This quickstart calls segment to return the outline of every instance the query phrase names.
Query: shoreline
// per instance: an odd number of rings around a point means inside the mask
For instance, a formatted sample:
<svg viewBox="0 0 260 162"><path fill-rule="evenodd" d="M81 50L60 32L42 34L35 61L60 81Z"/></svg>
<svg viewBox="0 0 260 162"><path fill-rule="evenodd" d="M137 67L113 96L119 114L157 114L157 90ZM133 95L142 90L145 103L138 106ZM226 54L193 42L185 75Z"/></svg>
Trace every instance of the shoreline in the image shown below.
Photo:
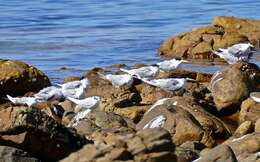
<svg viewBox="0 0 260 162"><path fill-rule="evenodd" d="M19 61L7 60L0 60L0 96L2 100L0 107L0 142L3 148L22 152L27 156L17 155L20 159L29 158L33 160L60 161L66 162L71 161L128 161L135 162L152 161L156 162L167 161L189 162L194 160L198 162L212 162L216 159L236 161L257 161L260 147L260 103L254 98L260 98L260 68L255 64L242 61L222 68L219 73L215 75L181 69L171 72L161 72L157 78L163 79L170 78L190 78L191 80L186 82L183 87L174 91L170 91L150 85L138 79L134 78L130 87L115 87L108 81L100 78L98 73L110 73L118 75L125 74L118 69L127 66L122 64L110 65L111 71L100 68L94 68L80 76L65 77L64 83L75 81L87 78L89 82L89 87L85 89L86 97L99 96L100 100L99 107L87 112L68 99L52 100L37 104L31 107L12 104L4 99L7 94L13 96L32 96L44 88L51 86L48 76L41 71L32 66ZM201 34L203 27L184 34L177 42L175 36L164 43L160 49L166 49L167 53L175 57L173 50L183 49L183 44L177 44L187 40L193 43L191 38L197 39L194 35ZM208 58L219 61L217 57L211 55L208 50L196 53L191 48L191 54L184 48L181 58L196 59L203 55ZM249 41L260 39L257 34L258 30L260 34L260 21L254 20L239 20L243 24L238 28L244 31L244 23L251 22L255 35L251 36ZM233 18L227 17L221 17L213 22L229 21L233 22ZM234 38L232 43L245 40L239 36L238 40ZM208 26L209 31L215 34L216 30ZM144 64L137 64L134 68L144 67ZM206 39L202 39L198 44L205 44ZM230 44L222 44L224 48ZM248 33L253 31L248 29Z"/></svg>

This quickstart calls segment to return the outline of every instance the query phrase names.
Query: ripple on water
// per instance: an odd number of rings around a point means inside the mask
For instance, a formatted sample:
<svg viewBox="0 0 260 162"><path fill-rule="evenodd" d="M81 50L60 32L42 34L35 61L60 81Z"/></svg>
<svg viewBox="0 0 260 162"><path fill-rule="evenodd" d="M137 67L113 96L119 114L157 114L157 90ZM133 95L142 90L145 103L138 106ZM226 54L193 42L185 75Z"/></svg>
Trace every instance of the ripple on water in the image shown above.
<svg viewBox="0 0 260 162"><path fill-rule="evenodd" d="M131 65L138 63L152 64L160 60L157 54L157 50L161 43L172 35L189 30L202 25L210 24L213 18L220 15L229 15L256 19L260 17L258 6L260 6L260 1L250 0L246 1L236 0L216 1L218 0L198 1L189 0L183 1L178 0L176 1L163 0L159 1L141 1L137 0L127 1L120 0L114 1L106 1L102 0L94 1L66 0L51 1L49 0L45 1L41 0L37 1L22 1L16 0L8 1L0 0L0 8L1 12L0 19L0 58L16 59L24 61L37 67L46 72L53 82L60 81L65 77L71 75L81 75L81 72L61 72L56 70L62 67L66 67L78 69L87 70L97 66L105 67L111 64L120 63ZM220 66L213 66L209 67L195 64L185 66L186 68L204 72L211 73L222 67ZM259 63L260 57L258 56L254 59Z"/></svg>

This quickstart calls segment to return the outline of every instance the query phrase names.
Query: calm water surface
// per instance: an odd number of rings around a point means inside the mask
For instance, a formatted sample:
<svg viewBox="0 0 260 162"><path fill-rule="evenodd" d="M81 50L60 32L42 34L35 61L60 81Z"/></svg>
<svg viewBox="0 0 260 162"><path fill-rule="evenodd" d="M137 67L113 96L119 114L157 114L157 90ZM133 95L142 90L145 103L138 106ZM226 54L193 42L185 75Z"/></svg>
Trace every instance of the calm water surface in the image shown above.
<svg viewBox="0 0 260 162"><path fill-rule="evenodd" d="M249 18L260 19L260 14L259 9L260 1L254 0L227 0L223 1L215 0L135 0L128 1L124 0L109 1L99 0L58 0L54 1L48 0L27 1L15 0L4 1L0 0L0 58L22 60L39 68L48 74L52 81L61 81L64 77L81 75L84 71L96 66L104 67L116 63L123 63L129 65L136 63L154 63L160 59L157 54L157 50L159 46L163 41L171 36L180 32L188 31L198 26L210 24L213 18L220 15L230 15L245 18ZM193 68L207 72L212 72L218 67L207 68L198 65L196 66L189 66L186 68ZM70 69L64 71L58 70L62 67L66 67Z"/></svg>

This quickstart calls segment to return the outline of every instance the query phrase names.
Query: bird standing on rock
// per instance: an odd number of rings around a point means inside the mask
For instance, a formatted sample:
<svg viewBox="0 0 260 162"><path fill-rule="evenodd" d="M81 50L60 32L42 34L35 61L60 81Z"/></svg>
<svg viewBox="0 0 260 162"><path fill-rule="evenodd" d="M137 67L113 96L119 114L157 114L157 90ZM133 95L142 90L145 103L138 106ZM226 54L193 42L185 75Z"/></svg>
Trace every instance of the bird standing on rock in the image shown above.
<svg viewBox="0 0 260 162"><path fill-rule="evenodd" d="M63 89L75 89L81 87L79 86L83 86L85 89L89 87L90 86L90 82L89 82L88 78L83 78L85 79L73 81L66 83L62 84L58 84L58 86L59 86Z"/></svg>
<svg viewBox="0 0 260 162"><path fill-rule="evenodd" d="M156 78L159 74L159 67L157 66L147 66L143 67L136 69L129 70L120 68L120 70L124 72L129 74L130 75L139 79L146 79L148 80Z"/></svg>
<svg viewBox="0 0 260 162"><path fill-rule="evenodd" d="M31 107L37 104L38 103L40 102L34 97L12 97L9 95L7 95L7 99L13 103L13 104L18 105L28 105L26 106Z"/></svg>
<svg viewBox="0 0 260 162"><path fill-rule="evenodd" d="M134 81L132 76L127 74L119 75L115 75L109 74L105 75L100 73L98 73L99 77L105 80L107 80L111 82L113 86L117 88L124 87L131 87Z"/></svg>
<svg viewBox="0 0 260 162"><path fill-rule="evenodd" d="M166 60L158 63L155 65L158 65L160 69L166 72L170 72L175 70L179 68L181 67L179 66L181 66L183 62L189 62L185 60L170 59L172 60Z"/></svg>
<svg viewBox="0 0 260 162"><path fill-rule="evenodd" d="M147 80L141 80L144 82L152 86L154 86L162 89L168 91L175 91L180 89L184 86L186 82L186 78L168 78L166 79Z"/></svg>
<svg viewBox="0 0 260 162"><path fill-rule="evenodd" d="M80 110L85 109L97 109L99 107L100 101L100 97L96 96L92 96L94 97L90 97L83 99L77 99L70 97L66 98L69 100L77 105L77 106Z"/></svg>
<svg viewBox="0 0 260 162"><path fill-rule="evenodd" d="M86 97L86 90L90 85L89 80L86 78L83 79L78 81L74 81L59 85L61 88L61 90L63 94L66 98L69 97L75 98L78 99L82 99Z"/></svg>
<svg viewBox="0 0 260 162"><path fill-rule="evenodd" d="M36 99L40 100L41 101L45 101L56 100L60 101L64 100L65 97L64 96L60 88L55 87L53 86L49 86L51 87L47 87L41 90L36 94L34 95Z"/></svg>
<svg viewBox="0 0 260 162"><path fill-rule="evenodd" d="M238 62L239 61L248 61L253 51L254 46L252 44L248 43L239 43L241 44L236 44L232 46L225 49L220 48L219 51L214 51L212 52L225 60L230 64L234 64Z"/></svg>

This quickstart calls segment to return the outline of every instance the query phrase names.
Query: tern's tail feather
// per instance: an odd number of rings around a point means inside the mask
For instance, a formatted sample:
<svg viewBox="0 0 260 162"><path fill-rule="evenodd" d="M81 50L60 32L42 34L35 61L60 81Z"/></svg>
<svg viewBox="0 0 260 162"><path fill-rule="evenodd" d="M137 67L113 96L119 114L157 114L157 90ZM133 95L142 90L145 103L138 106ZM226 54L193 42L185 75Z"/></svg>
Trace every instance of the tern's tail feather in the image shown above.
<svg viewBox="0 0 260 162"><path fill-rule="evenodd" d="M218 50L222 52L227 51L227 49L219 48Z"/></svg>
<svg viewBox="0 0 260 162"><path fill-rule="evenodd" d="M100 78L106 80L107 79L105 75L99 72L97 73Z"/></svg>
<svg viewBox="0 0 260 162"><path fill-rule="evenodd" d="M59 83L55 84L59 87L62 87L62 84L57 84Z"/></svg>
<svg viewBox="0 0 260 162"><path fill-rule="evenodd" d="M156 85L152 82L146 79L141 79L143 82L149 85L155 86Z"/></svg>
<svg viewBox="0 0 260 162"><path fill-rule="evenodd" d="M15 103L15 99L9 95L6 95L8 100L12 102L13 103Z"/></svg>
<svg viewBox="0 0 260 162"><path fill-rule="evenodd" d="M129 70L121 68L120 67L120 71L124 72L129 74Z"/></svg>
<svg viewBox="0 0 260 162"><path fill-rule="evenodd" d="M78 104L78 100L74 98L70 97L68 97L66 98L76 104Z"/></svg>

